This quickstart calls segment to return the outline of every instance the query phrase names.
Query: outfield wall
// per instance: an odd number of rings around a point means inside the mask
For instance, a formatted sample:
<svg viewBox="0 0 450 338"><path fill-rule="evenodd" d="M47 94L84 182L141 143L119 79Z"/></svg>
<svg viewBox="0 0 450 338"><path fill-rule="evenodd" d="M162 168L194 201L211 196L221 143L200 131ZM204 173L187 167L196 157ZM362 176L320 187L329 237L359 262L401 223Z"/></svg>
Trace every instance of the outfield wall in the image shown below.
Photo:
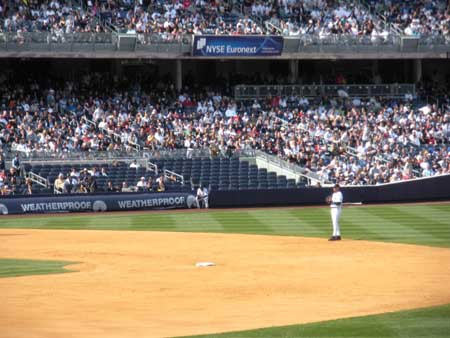
<svg viewBox="0 0 450 338"><path fill-rule="evenodd" d="M412 202L442 200L450 200L450 175L437 176L437 177L418 179L394 183L369 186L342 187L344 202L353 203L359 202L366 203ZM211 192L210 201L210 206L219 208L230 207L276 206L291 205L316 205L325 203L325 199L331 192L331 188L315 188L308 187L304 188L269 190L215 191Z"/></svg>
<svg viewBox="0 0 450 338"><path fill-rule="evenodd" d="M0 215L13 214L45 213L68 212L84 212L117 211L140 210L162 210L169 209L190 208L196 206L196 198L192 194L186 193L177 193L123 193L101 194L54 195L32 196L13 196L0 198Z"/></svg>
<svg viewBox="0 0 450 338"><path fill-rule="evenodd" d="M123 193L101 194L25 196L12 196L0 198L0 214L17 214L40 213L71 212L112 211L171 209L196 207L196 198L191 193ZM437 176L439 177L419 179L409 181L371 186L343 187L344 202L351 203L361 202L365 203L415 202L426 201L450 200L450 175ZM325 199L331 192L330 188L310 188L266 190L212 191L209 200L211 208L244 207L304 205L317 205L324 204Z"/></svg>

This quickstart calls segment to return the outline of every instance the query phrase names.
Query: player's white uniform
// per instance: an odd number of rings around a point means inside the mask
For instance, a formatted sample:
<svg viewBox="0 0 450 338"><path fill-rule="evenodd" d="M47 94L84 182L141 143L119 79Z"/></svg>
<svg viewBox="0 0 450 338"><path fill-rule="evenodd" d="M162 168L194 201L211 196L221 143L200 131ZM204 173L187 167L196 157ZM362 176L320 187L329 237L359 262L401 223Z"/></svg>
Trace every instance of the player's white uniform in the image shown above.
<svg viewBox="0 0 450 338"><path fill-rule="evenodd" d="M196 198L197 208L201 208L201 204L203 201L204 195L203 191L200 186L197 190L197 196Z"/></svg>
<svg viewBox="0 0 450 338"><path fill-rule="evenodd" d="M330 206L331 210L331 214L333 229L333 236L340 236L340 231L339 220L341 213L342 208L343 196L341 192L337 191L332 194L332 198Z"/></svg>
<svg viewBox="0 0 450 338"><path fill-rule="evenodd" d="M205 186L203 189L203 200L205 208L209 208L209 195L208 190Z"/></svg>

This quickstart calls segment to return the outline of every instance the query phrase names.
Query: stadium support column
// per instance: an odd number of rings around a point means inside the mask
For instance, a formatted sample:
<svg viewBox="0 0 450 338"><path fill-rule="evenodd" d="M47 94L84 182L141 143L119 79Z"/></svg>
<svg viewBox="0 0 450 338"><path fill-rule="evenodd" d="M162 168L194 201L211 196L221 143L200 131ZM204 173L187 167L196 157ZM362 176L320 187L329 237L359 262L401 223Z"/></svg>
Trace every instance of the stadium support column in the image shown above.
<svg viewBox="0 0 450 338"><path fill-rule="evenodd" d="M176 67L175 82L175 86L177 91L180 91L182 88L182 61L179 59L178 59L174 62L176 62Z"/></svg>
<svg viewBox="0 0 450 338"><path fill-rule="evenodd" d="M379 81L379 63L376 59L372 61L372 79L373 83L378 84L380 83L376 83Z"/></svg>
<svg viewBox="0 0 450 338"><path fill-rule="evenodd" d="M421 81L422 77L422 60L420 59L416 59L414 60L413 61L413 67L414 83L417 83Z"/></svg>
<svg viewBox="0 0 450 338"><path fill-rule="evenodd" d="M298 77L299 73L299 60L297 59L291 59L293 60L289 60L289 83L293 84L297 82Z"/></svg>

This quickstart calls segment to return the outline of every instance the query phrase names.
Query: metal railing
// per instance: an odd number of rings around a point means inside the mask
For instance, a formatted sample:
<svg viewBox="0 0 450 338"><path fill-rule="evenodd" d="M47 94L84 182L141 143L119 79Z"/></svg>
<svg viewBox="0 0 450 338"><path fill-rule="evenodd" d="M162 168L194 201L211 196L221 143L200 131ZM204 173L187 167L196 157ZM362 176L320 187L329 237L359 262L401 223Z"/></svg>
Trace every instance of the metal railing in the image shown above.
<svg viewBox="0 0 450 338"><path fill-rule="evenodd" d="M264 23L266 30L271 32L272 34L274 31L281 35L282 34L282 30L281 28L277 26L273 23L268 20L267 19Z"/></svg>
<svg viewBox="0 0 450 338"><path fill-rule="evenodd" d="M147 151L145 156L149 158L150 162L153 158L153 160L165 159L170 158L174 159L187 158L217 158L226 157L230 158L249 157L254 157L254 149L249 149L233 150L233 153L227 154L219 153L215 155L211 154L211 150L207 148L202 148L190 149L188 154L188 149L184 148L178 149L164 149L159 150Z"/></svg>
<svg viewBox="0 0 450 338"><path fill-rule="evenodd" d="M164 177L171 180L175 179L176 182L180 183L184 186L185 185L185 181L183 176L173 171L172 171L165 169L164 170Z"/></svg>
<svg viewBox="0 0 450 338"><path fill-rule="evenodd" d="M138 44L144 45L167 44L178 44L191 45L192 41L192 35L177 35L173 36L169 34L145 33L146 34L137 32L137 40Z"/></svg>
<svg viewBox="0 0 450 338"><path fill-rule="evenodd" d="M94 151L46 152L33 152L23 153L20 158L23 163L30 163L30 162L46 164L51 163L55 164L70 161L76 163L109 163L115 161L121 161L130 162L134 160L141 161L151 162L153 160L173 158L171 159L186 158L187 148L180 148L178 149L142 150L134 152L123 150ZM191 153L193 158L236 157L254 157L254 150L250 149L235 151L226 156L220 153L213 156L208 148L202 148L200 149L193 149ZM17 152L5 152L5 162L10 163Z"/></svg>
<svg viewBox="0 0 450 338"><path fill-rule="evenodd" d="M158 166L155 164L149 161L146 162L146 167L147 171L152 171L156 174L154 175L158 175Z"/></svg>
<svg viewBox="0 0 450 338"><path fill-rule="evenodd" d="M63 152L59 151L53 152L33 152L23 153L20 158L22 162L41 162L44 164L49 162L56 163L70 161L79 163L97 161L112 161L117 160L130 161L141 158L144 159L143 151L137 152L131 152L123 150L109 150L107 151L77 151ZM16 153L14 152L7 152L5 155L5 160L10 162Z"/></svg>
<svg viewBox="0 0 450 338"><path fill-rule="evenodd" d="M49 32L7 32L5 33L0 33L0 51L4 50L9 51L75 51L84 50L89 51L104 50L115 51L117 46L113 44L111 33L71 33Z"/></svg>
<svg viewBox="0 0 450 338"><path fill-rule="evenodd" d="M300 167L299 165L288 162L283 159L277 157L273 155L268 154L259 150L255 150L255 157L258 159L273 165L281 169L289 171L295 175L304 178L308 183L308 185L312 185L315 183L319 182L323 184L327 183L316 173L305 168Z"/></svg>
<svg viewBox="0 0 450 338"><path fill-rule="evenodd" d="M31 171L27 173L27 177L33 182L42 186L46 188L50 188L50 184L47 178L45 178Z"/></svg>
<svg viewBox="0 0 450 338"><path fill-rule="evenodd" d="M336 54L350 54L355 55L367 53L375 54L408 52L435 53L450 52L450 37L441 35L419 36L417 49L403 50L401 46L402 35L393 34L374 36L333 35L321 36L314 34L303 34L303 35L284 37L283 54L294 54L303 53L320 55L329 53ZM112 31L101 33L77 33L45 32L0 32L0 52L54 52L58 53L73 52L117 52L121 50L117 33ZM154 33L148 34L136 33L136 46L126 52L143 52L159 54L188 55L192 48L192 35L180 35L176 36Z"/></svg>
<svg viewBox="0 0 450 338"><path fill-rule="evenodd" d="M286 97L290 96L305 97L312 97L327 96L336 97L348 95L350 97L365 97L380 96L394 98L399 98L403 97L407 94L415 95L416 91L414 84L394 84L374 85L356 84L354 85L239 85L234 87L234 97L236 100L259 99L269 96L281 96Z"/></svg>
<svg viewBox="0 0 450 338"><path fill-rule="evenodd" d="M358 36L342 34L331 34L326 36L322 36L315 34L305 34L301 35L284 37L284 41L283 54L289 53L293 54L300 53L332 53L339 54L352 53L356 54L369 53L373 54L394 53L400 52L400 37L391 34L375 36Z"/></svg>

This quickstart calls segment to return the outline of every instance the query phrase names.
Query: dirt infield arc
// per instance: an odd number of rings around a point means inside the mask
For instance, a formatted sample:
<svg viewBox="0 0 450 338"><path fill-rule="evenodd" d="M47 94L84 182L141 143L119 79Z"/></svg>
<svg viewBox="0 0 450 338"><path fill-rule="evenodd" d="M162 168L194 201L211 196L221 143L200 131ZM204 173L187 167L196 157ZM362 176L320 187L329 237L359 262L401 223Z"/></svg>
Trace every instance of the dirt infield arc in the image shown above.
<svg viewBox="0 0 450 338"><path fill-rule="evenodd" d="M330 243L323 239L294 237L187 233L35 230L0 230L0 235L11 234L15 236L4 236L0 245L0 256L7 258L46 259L78 261L82 263L69 267L79 272L64 274L0 279L0 337L155 337L163 337L229 331L310 322L450 303L450 250L418 246L356 241ZM207 268L196 268L195 263L200 261L214 261L218 266Z"/></svg>

